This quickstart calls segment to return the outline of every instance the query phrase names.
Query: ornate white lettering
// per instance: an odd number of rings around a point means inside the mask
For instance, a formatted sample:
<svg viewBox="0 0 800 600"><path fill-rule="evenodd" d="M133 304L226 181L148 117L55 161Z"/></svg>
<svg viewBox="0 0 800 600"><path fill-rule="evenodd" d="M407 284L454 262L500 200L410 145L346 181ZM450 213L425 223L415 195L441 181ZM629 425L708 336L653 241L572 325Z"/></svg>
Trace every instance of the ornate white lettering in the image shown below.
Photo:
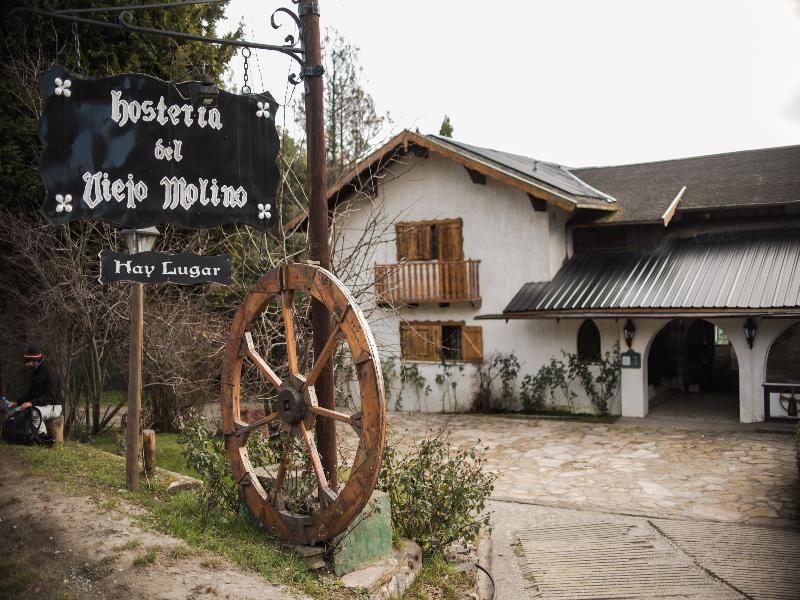
<svg viewBox="0 0 800 600"><path fill-rule="evenodd" d="M113 199L119 202L127 201L127 208L133 209L147 197L148 191L147 185L142 181L135 182L132 175L128 174L126 182L121 179L110 180L108 174L104 172L91 173L87 171L82 176L85 185L82 197L84 202L92 210L104 201L108 202Z"/></svg>

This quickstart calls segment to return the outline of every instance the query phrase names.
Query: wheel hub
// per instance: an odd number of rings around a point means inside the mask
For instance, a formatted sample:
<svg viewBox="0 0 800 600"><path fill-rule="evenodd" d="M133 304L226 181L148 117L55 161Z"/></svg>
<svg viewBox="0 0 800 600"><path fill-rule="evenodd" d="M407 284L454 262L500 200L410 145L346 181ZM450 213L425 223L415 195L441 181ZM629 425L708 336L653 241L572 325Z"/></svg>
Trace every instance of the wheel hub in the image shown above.
<svg viewBox="0 0 800 600"><path fill-rule="evenodd" d="M306 416L306 407L304 399L298 390L292 386L287 386L279 391L277 399L277 408L281 419L286 423L290 425L297 425Z"/></svg>

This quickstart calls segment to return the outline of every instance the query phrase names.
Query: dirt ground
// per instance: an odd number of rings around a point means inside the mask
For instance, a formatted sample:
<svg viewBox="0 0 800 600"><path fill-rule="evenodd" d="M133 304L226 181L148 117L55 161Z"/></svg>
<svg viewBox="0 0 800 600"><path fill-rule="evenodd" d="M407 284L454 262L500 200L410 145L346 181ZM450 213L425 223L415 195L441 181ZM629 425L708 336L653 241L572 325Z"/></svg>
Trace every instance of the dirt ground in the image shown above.
<svg viewBox="0 0 800 600"><path fill-rule="evenodd" d="M68 493L62 483L24 474L22 466L6 460L0 463L0 590L19 598L115 600L128 599L256 599L279 600L301 597L283 586L271 584L259 576L238 571L233 564L218 557L192 551L178 539L141 529L118 507L103 506L107 500ZM136 508L122 506L131 515Z"/></svg>

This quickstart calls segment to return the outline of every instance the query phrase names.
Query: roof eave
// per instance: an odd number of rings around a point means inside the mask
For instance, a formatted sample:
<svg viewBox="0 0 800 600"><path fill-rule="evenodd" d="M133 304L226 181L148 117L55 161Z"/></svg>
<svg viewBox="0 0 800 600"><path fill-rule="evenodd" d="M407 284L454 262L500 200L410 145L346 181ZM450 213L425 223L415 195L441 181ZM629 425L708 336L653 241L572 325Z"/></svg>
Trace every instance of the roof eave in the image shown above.
<svg viewBox="0 0 800 600"><path fill-rule="evenodd" d="M401 146L407 150L410 143L419 146L484 175L542 199L569 212L582 208L606 211L616 211L618 207L611 203L604 205L598 201L588 202L582 197L578 197L543 183L534 183L521 177L512 170L503 168L457 150L449 145L432 138L406 130L404 130L357 164L358 165L329 190L328 197L329 203L344 200L338 196L365 172Z"/></svg>
<svg viewBox="0 0 800 600"><path fill-rule="evenodd" d="M768 317L800 317L800 307L760 308L678 308L659 309L633 309L629 308L546 311L524 311L509 313L478 315L475 320L506 320L559 319L613 318L633 317L638 318L672 318L689 316L694 318L747 317L753 316Z"/></svg>

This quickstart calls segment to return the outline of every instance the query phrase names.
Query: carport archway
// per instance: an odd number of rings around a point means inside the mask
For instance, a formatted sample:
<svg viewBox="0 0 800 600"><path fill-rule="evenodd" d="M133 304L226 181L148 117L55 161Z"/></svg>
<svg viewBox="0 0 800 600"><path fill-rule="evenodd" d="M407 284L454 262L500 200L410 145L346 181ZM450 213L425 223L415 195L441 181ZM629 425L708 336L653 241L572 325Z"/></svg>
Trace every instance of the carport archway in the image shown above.
<svg viewBox="0 0 800 600"><path fill-rule="evenodd" d="M739 421L739 368L735 350L722 329L707 320L699 319L673 319L654 338L648 353L648 385L647 389L650 415L659 416L698 418L709 418L714 420Z"/></svg>

